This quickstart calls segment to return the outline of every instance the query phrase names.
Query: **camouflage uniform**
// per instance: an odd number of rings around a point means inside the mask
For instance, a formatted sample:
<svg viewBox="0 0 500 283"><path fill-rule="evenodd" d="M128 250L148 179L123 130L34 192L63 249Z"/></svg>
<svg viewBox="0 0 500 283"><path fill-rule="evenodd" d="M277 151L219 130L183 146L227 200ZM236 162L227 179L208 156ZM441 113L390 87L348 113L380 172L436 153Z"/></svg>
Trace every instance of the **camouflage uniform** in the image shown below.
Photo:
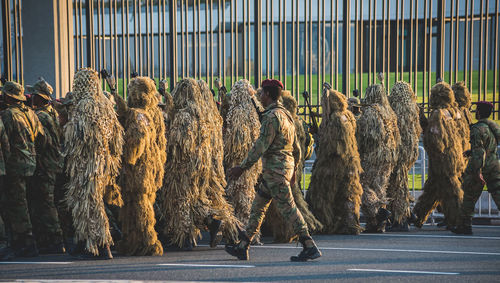
<svg viewBox="0 0 500 283"><path fill-rule="evenodd" d="M248 169L262 157L263 165L262 180L252 205L251 212L246 231L250 240L259 230L264 218L266 212L272 199L276 202L277 207L284 219L288 219L292 224L294 232L299 236L309 237L308 228L300 212L297 208L291 192L290 183L295 167L299 162L301 153L299 144L295 134L294 122L280 102L276 102L268 106L262 116L260 136L241 165L242 170Z"/></svg>
<svg viewBox="0 0 500 283"><path fill-rule="evenodd" d="M60 150L61 142L61 129L58 114L50 104L36 109L36 113L45 133L45 143L36 145L37 153L37 164L32 183L29 187L28 192L28 200L30 202L30 213L32 222L38 245L43 247L55 243L62 243L62 232L58 220L58 215L54 201L54 190L56 182L56 175L62 172L62 155Z"/></svg>
<svg viewBox="0 0 500 283"><path fill-rule="evenodd" d="M7 169L6 183L4 187L2 208L4 208L6 222L10 225L12 236L12 245L14 248L33 244L32 226L29 215L27 195L27 185L29 180L34 174L36 166L36 160L35 141L43 140L44 131L40 122L35 113L29 108L20 102L19 104L9 105L7 109L1 112L1 116L4 123L7 135L9 139L11 153L6 163Z"/></svg>
<svg viewBox="0 0 500 283"><path fill-rule="evenodd" d="M465 225L469 225L474 212L475 205L482 192L483 187L482 183L478 180L478 175L482 173L488 189L497 206L500 207L500 162L497 156L497 146L500 135L500 127L493 121L486 119L480 119L476 124L472 125L470 134L471 138L471 155L465 172L463 178L463 183L462 187L464 191L464 195L462 209L463 220Z"/></svg>
<svg viewBox="0 0 500 283"><path fill-rule="evenodd" d="M10 153L10 149L8 140L2 120L0 118L0 201L3 193L2 190L4 187L4 180L6 173L6 161ZM6 232L5 230L6 226L4 220L4 216L3 205L0 209L0 248L6 240Z"/></svg>

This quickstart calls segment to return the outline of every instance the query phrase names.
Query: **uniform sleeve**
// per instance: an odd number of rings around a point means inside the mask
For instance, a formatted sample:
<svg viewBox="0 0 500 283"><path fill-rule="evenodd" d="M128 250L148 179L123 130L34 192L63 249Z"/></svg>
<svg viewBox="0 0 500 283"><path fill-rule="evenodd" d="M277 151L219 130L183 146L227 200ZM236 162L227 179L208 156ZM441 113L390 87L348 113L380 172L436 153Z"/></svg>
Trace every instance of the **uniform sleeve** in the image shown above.
<svg viewBox="0 0 500 283"><path fill-rule="evenodd" d="M484 166L486 153L484 148L484 144L482 138L482 132L481 128L477 127L473 127L470 134L471 138L471 157L469 160L469 170L474 174L479 174L482 167Z"/></svg>
<svg viewBox="0 0 500 283"><path fill-rule="evenodd" d="M293 150L294 164L294 168L296 172L297 168L301 161L302 155L301 146L298 138L296 134L295 137L293 144Z"/></svg>
<svg viewBox="0 0 500 283"><path fill-rule="evenodd" d="M272 143L276 135L276 131L278 130L278 122L276 117L272 116L273 117L266 117L263 121L261 126L260 133L259 137L249 152L247 157L243 161L240 166L241 168L245 170L249 168L258 161L267 150Z"/></svg>
<svg viewBox="0 0 500 283"><path fill-rule="evenodd" d="M146 139L148 123L144 114L139 113L136 117L135 121L131 121L128 126L125 132L125 136L124 140L126 144L124 148L123 161L129 164L134 165L144 152L146 144Z"/></svg>

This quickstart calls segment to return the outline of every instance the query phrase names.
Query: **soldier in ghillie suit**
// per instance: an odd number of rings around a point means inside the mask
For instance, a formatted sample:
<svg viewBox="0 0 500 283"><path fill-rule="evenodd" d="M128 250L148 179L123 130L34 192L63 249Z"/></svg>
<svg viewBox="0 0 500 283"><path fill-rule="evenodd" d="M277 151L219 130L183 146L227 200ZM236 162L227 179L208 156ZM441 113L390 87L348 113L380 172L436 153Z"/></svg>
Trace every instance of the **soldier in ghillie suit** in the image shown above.
<svg viewBox="0 0 500 283"><path fill-rule="evenodd" d="M386 208L388 202L386 194L390 175L397 161L397 149L400 139L397 122L397 118L388 101L386 91L383 85L378 84L367 87L365 101L368 106L364 108L361 116L358 120L356 134L363 172L360 177L363 189L362 204L362 210L367 219L366 229L365 232L372 233L377 233L384 232L390 213Z"/></svg>
<svg viewBox="0 0 500 283"><path fill-rule="evenodd" d="M162 113L158 105L157 93L154 81L147 77L136 77L130 81L128 88L129 92L127 106L119 95L114 95L118 106L124 129L124 143L122 161L122 169L119 182L122 194L123 204L119 214L119 219L122 225L123 237L118 246L118 250L121 254L142 256L149 255L163 255L163 249L155 230L155 221L154 204L157 190L161 187L161 182L163 178L164 163L166 158L164 124Z"/></svg>
<svg viewBox="0 0 500 283"><path fill-rule="evenodd" d="M120 170L123 140L123 129L119 122L111 101L104 96L97 72L89 68L82 68L75 74L73 85L73 105L68 113L69 121L64 127L65 151L66 161L65 170L69 177L65 201L72 210L75 230L75 237L79 244L80 258L85 259L111 259L112 257L109 247L114 243L110 233L108 217L105 210L104 199L118 205L122 203L120 193L115 183Z"/></svg>
<svg viewBox="0 0 500 283"><path fill-rule="evenodd" d="M233 85L230 98L227 114L226 128L223 133L224 145L224 168L231 168L241 163L257 139L259 134L260 125L259 116L252 102L255 92L249 81L245 80L240 80ZM237 180L228 182L226 192L229 202L234 207L234 214L243 225L247 225L250 215L251 205L255 196L255 187L257 180L262 170L262 165L259 160Z"/></svg>
<svg viewBox="0 0 500 283"><path fill-rule="evenodd" d="M466 151L470 149L470 127L472 123L472 116L470 112L470 108L472 104L472 98L470 93L467 87L464 82L458 82L451 86L458 108L456 117L459 134L462 139L462 143L463 151Z"/></svg>
<svg viewBox="0 0 500 283"><path fill-rule="evenodd" d="M321 146L317 152L317 158L314 165L307 195L307 200L313 212L324 225L322 232L329 234L358 234L362 231L359 221L359 212L363 190L360 183L360 175L362 171L356 138L356 119L353 113L347 110L347 99L343 94L335 90L328 90L323 93L322 102L323 115L319 131L320 142Z"/></svg>
<svg viewBox="0 0 500 283"><path fill-rule="evenodd" d="M415 206L413 211L417 218L414 223L416 227L421 227L429 215L436 207L440 203L449 225L456 226L460 218L460 206L462 202L463 193L460 187L461 185L459 178L462 174L464 162L461 139L457 130L455 101L453 92L449 85L444 82L440 82L432 87L430 95L430 112L427 125L424 129L424 146L429 158L429 169L428 176L423 189L423 193L419 198Z"/></svg>
<svg viewBox="0 0 500 283"><path fill-rule="evenodd" d="M27 99L24 95L24 88L16 82L7 82L2 89L2 93L4 97L7 109L1 112L1 116L10 145L10 154L6 161L6 177L2 192L2 210L4 219L11 233L11 239L10 246L0 251L0 260L8 260L17 257L31 257L38 256L38 251L33 233L33 229L29 211L29 206L36 206L39 199L30 199L29 188L30 181L35 172L36 166L36 148L35 144L43 144L45 139L42 125L39 120L34 111L32 110L23 103ZM45 223L49 225L53 223Z"/></svg>
<svg viewBox="0 0 500 283"><path fill-rule="evenodd" d="M416 96L411 87L408 83L401 81L394 84L389 97L389 102L397 117L397 123L399 130L401 141L397 147L397 153L398 157L396 165L391 173L387 195L389 201L388 208L391 212L393 217L392 225L389 231L409 231L409 226L406 220L410 215L410 194L408 186L408 175L409 171L418 158L418 152L419 138L422 131L419 122L419 109L416 100Z"/></svg>
<svg viewBox="0 0 500 283"><path fill-rule="evenodd" d="M200 235L200 229L208 228L211 236L210 243L212 247L216 247L216 238L219 229L233 232L225 234L229 241L236 238L237 231L235 226L236 220L233 214L233 208L226 202L224 192L225 180L223 166L222 121L207 85L203 82L198 82L192 79L184 79L178 83L172 93L174 104L170 117L170 121L168 133L167 156L164 183L160 192L162 201L161 208L166 220L164 235L174 245L190 251Z"/></svg>
<svg viewBox="0 0 500 283"><path fill-rule="evenodd" d="M59 118L57 112L50 103L52 100L52 87L42 79L35 83L32 87L28 87L28 91L32 94L33 106L38 117L43 127L45 135L45 143L36 145L37 157L37 166L29 190L30 193L37 203L36 207L30 207L30 213L39 251L41 253L64 253L63 237L61 228L58 221L58 215L54 200L54 192L57 174L61 173L63 168L63 159L61 151L61 142L62 130L59 123Z"/></svg>
<svg viewBox="0 0 500 283"><path fill-rule="evenodd" d="M284 90L282 93L282 99L283 107L288 110L293 119L295 128L296 138L298 140L301 150L302 155L297 168L295 183L291 184L291 190L296 206L301 213L307 225L310 232L320 231L323 227L310 210L307 203L304 198L301 188L301 183L303 170L306 158L309 158L310 156L305 157L307 152L312 153L312 148L308 148L307 139L306 134L310 136L309 142L312 138L312 135L305 131L302 121L299 118L297 114L297 102L289 91ZM279 210L275 201L272 201L268 211L265 224L273 230L274 242L285 243L293 241L297 236L289 222L283 218Z"/></svg>
<svg viewBox="0 0 500 283"><path fill-rule="evenodd" d="M359 120L359 116L360 118L362 113L361 110L360 100L356 97L351 97L347 100L348 106L347 110L348 109L353 114L357 121L358 118Z"/></svg>
<svg viewBox="0 0 500 283"><path fill-rule="evenodd" d="M263 167L263 180L260 185L252 205L250 219L245 231L240 232L240 243L226 245L225 251L241 260L248 260L248 254L249 246L254 236L258 233L268 207L271 201L275 201L283 217L291 222L295 233L299 235L299 240L303 246L302 252L297 256L290 257L292 261L305 261L320 257L321 253L309 234L308 228L300 212L297 208L293 199L290 186L295 182L295 173L301 157L300 147L295 133L294 120L288 112L279 101L283 87L281 82L269 79L262 82L263 91L260 99L266 110L262 115L260 135L248 155L239 166L234 167L229 170L230 179L237 179L262 157Z"/></svg>
<svg viewBox="0 0 500 283"><path fill-rule="evenodd" d="M470 158L464 175L462 187L464 193L461 211L461 219L457 227L452 229L452 233L472 235L472 217L474 213L475 205L482 192L484 185L486 185L491 196L497 206L500 207L500 162L497 155L497 147L500 140L500 127L495 122L488 119L493 109L493 104L485 101L477 102L476 118L478 122L472 125L470 135L471 150L467 154Z"/></svg>

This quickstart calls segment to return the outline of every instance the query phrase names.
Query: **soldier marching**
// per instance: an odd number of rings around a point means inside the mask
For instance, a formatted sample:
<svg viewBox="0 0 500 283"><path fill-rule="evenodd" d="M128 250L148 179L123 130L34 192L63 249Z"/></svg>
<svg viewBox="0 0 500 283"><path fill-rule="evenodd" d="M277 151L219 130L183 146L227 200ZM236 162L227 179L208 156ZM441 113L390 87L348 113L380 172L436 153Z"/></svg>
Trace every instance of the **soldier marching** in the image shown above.
<svg viewBox="0 0 500 283"><path fill-rule="evenodd" d="M248 127L248 123L234 124L226 106L232 95L221 86L222 106L217 108L215 102L205 103L211 96L206 83L192 81L193 88L179 83L171 95L165 92L164 81L159 93L148 78L139 79L148 82L147 88L135 88L128 106L114 88L113 95L104 95L97 71L86 68L75 74L75 92L60 101L54 100L52 87L43 78L25 89L32 97L27 99L24 87L16 82L5 82L1 89L0 134L0 220L9 243L0 252L0 261L43 254L69 253L80 259L110 259L122 224L131 216L136 221L124 224L124 238L119 243L142 242L142 251L133 251L122 245L117 251L130 255L160 255L164 249L177 245L191 251L202 231L210 231L210 243L213 248L223 239L226 251L241 260L249 260L249 247L258 234L271 201L285 223L304 248L298 255L290 257L291 261L305 261L317 259L322 255L311 236L312 227L308 227L301 210L308 212L321 221L326 216L313 215L315 211L324 211L314 203L310 212L303 198L298 209L293 192L299 185L294 178L302 164L305 146L299 144L299 118L283 106L281 97L285 89L280 80L266 79L249 101L244 114L260 118L260 132L257 138L247 139L244 153L230 152L239 160L224 172L222 134L229 123L233 127ZM463 121L471 122L467 111L470 103L455 107L452 91L468 94L463 84L453 88L439 82L432 94L432 114L428 120L418 108L411 87L401 92L407 104L402 106L395 90L390 96L396 103L386 103L386 89L380 85L371 86L364 101L331 91L332 102L323 104L326 118L339 120L321 127L313 126L317 139L324 139L325 152L337 152L336 158L327 154L316 160L314 172L336 172L332 164L340 164L337 155L349 153L362 161L355 169L356 173L346 171L335 183L355 184L349 188L331 185L315 191L314 199L324 199L324 207L333 195L344 196L355 194L355 201L345 201L336 213L335 223L351 223L355 229L347 233L381 233L394 222L393 231L407 231L405 222L420 227L437 204L443 207L452 232L459 234L472 234L472 219L475 205L485 184L496 204L500 206L500 165L497 155L497 147L500 140L500 127L489 118L494 106L486 101L477 102L476 123L470 127L470 137ZM410 213L408 186L403 182L390 192L386 180L380 191L389 191L380 195L371 209L369 225L363 229L359 224L359 210L362 205L366 213L376 179L381 162L374 159L383 157L387 180L393 168L404 164L405 168L395 178L402 181L415 160L415 154L407 155L397 152L415 151L420 135L417 118L419 114L425 143L431 159L440 162L440 166L433 166L424 193L414 210L418 217ZM240 212L227 201L226 181L235 182L243 173L256 168L260 171L251 173L260 178L245 185L255 189L256 193L245 193L245 201L251 203L248 220L240 221L236 217ZM367 144L372 139L387 140L391 134L391 158L374 153L381 152L382 145ZM202 219L188 225L191 230L181 231L179 215L188 215L190 219ZM355 139L355 131L366 127L355 147L346 147L343 141ZM445 148L445 154L452 157L453 165L433 151ZM316 229L321 233L346 233L345 229ZM368 126L368 121L382 125L379 133ZM170 196L174 193L185 198L185 202L177 203ZM340 108L331 109L335 98L342 100ZM450 167L450 172L441 175L442 165ZM452 184L453 188L438 186L439 182ZM139 163L131 163L131 157L142 158ZM398 129L405 138L406 144L398 138ZM189 176L180 176L175 172L191 172ZM190 94L191 89L200 89L198 95ZM105 203L112 204L117 208L110 211ZM125 114L130 107L137 115ZM329 144L337 144L335 151L329 149ZM181 128L180 124L200 126ZM406 109L411 109L412 117L407 116ZM253 100L258 98L265 109ZM140 214L143 209L147 209L147 215ZM345 120L346 114L349 118L348 128ZM190 107L188 115L184 103ZM199 169L182 167L193 165Z"/></svg>

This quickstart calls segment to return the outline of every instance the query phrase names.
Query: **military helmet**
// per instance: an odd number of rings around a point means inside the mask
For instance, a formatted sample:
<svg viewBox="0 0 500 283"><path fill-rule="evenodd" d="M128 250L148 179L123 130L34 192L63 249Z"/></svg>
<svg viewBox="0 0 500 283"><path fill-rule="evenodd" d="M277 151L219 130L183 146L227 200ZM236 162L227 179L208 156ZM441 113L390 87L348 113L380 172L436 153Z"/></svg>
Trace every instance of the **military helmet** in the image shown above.
<svg viewBox="0 0 500 283"><path fill-rule="evenodd" d="M26 98L24 94L24 90L23 86L17 83L12 81L9 81L5 83L1 89L2 89L2 93L10 97L19 101L26 101Z"/></svg>
<svg viewBox="0 0 500 283"><path fill-rule="evenodd" d="M32 86L27 86L27 90L32 94L35 94L39 96L48 101L52 100L51 94L52 96L53 90L53 89L51 85L46 82L43 78L41 78Z"/></svg>

